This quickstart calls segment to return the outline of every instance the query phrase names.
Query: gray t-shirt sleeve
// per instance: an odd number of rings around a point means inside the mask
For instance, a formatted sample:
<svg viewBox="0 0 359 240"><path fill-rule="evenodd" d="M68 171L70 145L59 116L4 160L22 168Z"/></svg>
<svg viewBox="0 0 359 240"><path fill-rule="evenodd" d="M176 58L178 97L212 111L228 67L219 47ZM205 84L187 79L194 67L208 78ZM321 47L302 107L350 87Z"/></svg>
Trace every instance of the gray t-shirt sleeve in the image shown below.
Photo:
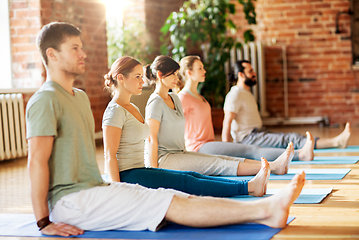
<svg viewBox="0 0 359 240"><path fill-rule="evenodd" d="M115 105L111 105L106 108L103 118L102 124L102 128L105 126L113 126L122 129L125 121L126 121L125 111L121 106Z"/></svg>
<svg viewBox="0 0 359 240"><path fill-rule="evenodd" d="M150 98L147 104L145 112L146 116L146 120L148 119L152 119L156 120L160 122L162 121L163 111L164 110L163 107L164 107L163 100L158 96L159 97L151 98Z"/></svg>
<svg viewBox="0 0 359 240"><path fill-rule="evenodd" d="M37 93L29 102L27 106L26 117L26 130L27 132L26 137L28 138L40 136L57 136L57 118L61 115L61 111L59 106L56 100L51 93L43 92L41 93Z"/></svg>

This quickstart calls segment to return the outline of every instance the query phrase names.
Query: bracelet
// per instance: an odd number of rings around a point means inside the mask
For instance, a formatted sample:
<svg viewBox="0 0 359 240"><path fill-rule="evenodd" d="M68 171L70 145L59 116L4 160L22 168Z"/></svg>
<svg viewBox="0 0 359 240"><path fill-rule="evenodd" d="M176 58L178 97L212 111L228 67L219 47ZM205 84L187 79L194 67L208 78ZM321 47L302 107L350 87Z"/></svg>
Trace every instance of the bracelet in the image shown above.
<svg viewBox="0 0 359 240"><path fill-rule="evenodd" d="M52 223L49 219L49 216L47 216L43 218L37 222L37 225L40 231L44 228Z"/></svg>

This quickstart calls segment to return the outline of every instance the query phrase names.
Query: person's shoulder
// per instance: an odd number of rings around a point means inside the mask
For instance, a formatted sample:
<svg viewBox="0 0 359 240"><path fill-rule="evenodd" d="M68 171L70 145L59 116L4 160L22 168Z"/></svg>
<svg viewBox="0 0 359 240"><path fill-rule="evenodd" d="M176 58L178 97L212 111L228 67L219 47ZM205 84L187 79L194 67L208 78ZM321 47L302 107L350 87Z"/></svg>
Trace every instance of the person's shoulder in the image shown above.
<svg viewBox="0 0 359 240"><path fill-rule="evenodd" d="M29 107L36 103L42 102L46 103L47 102L52 102L58 100L57 91L56 87L55 87L47 82L45 82L31 97L28 102L27 105Z"/></svg>
<svg viewBox="0 0 359 240"><path fill-rule="evenodd" d="M163 101L161 97L156 93L152 93L149 98L147 104L147 105L154 104L162 104Z"/></svg>
<svg viewBox="0 0 359 240"><path fill-rule="evenodd" d="M171 92L169 92L169 95L176 101L180 101L180 100L179 96L175 93Z"/></svg>
<svg viewBox="0 0 359 240"><path fill-rule="evenodd" d="M187 92L182 90L183 91L180 91L177 95L181 101L187 99L192 96L192 95Z"/></svg>
<svg viewBox="0 0 359 240"><path fill-rule="evenodd" d="M124 109L121 105L120 105L113 101L110 101L107 106L105 111L107 112L111 112L117 114L121 114L125 115L126 113L125 107Z"/></svg>
<svg viewBox="0 0 359 240"><path fill-rule="evenodd" d="M84 90L77 88L73 88L73 90L74 94L81 98L85 98L88 99L88 96Z"/></svg>

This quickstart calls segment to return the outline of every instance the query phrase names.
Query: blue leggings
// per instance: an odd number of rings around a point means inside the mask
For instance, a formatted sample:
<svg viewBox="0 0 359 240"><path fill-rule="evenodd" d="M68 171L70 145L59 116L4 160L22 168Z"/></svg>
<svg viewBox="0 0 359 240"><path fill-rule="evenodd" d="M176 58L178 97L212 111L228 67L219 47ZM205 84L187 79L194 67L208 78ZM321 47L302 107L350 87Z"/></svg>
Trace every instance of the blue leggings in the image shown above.
<svg viewBox="0 0 359 240"><path fill-rule="evenodd" d="M200 196L227 197L239 195L248 195L248 181L236 181L207 176L195 172L187 171L180 171L155 168L136 168L134 169L130 169L120 172L120 178L121 182L136 183L149 188L169 188L181 191L187 193Z"/></svg>

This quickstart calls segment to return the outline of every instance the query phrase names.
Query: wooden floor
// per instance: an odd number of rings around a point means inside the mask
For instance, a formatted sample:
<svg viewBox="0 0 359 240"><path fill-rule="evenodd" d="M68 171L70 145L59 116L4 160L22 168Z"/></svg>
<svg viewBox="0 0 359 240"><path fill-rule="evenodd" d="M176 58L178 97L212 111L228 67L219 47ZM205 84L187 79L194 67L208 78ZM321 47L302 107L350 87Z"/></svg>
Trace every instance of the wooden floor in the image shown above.
<svg viewBox="0 0 359 240"><path fill-rule="evenodd" d="M359 164L352 165L313 165L291 166L291 168L351 168L352 170L343 180L327 181L306 181L305 188L323 188L334 187L333 193L328 196L321 204L296 204L291 208L290 215L297 217L291 224L274 236L274 239L344 239L359 238ZM26 166L27 162L26 159L13 160L0 162L0 213L32 213L31 204L29 194L29 180ZM337 128L321 128L314 126L297 127L271 128L276 131L283 131L287 132L292 131L303 133L307 130L311 131L314 136L325 137L333 137L340 133L343 127ZM352 145L359 145L359 129L357 126L353 131L349 144ZM97 156L98 162L101 172L103 172L103 150L100 145L97 150ZM281 188L289 181L270 181L268 188ZM342 155L359 156L359 152L354 153L340 153L320 154L323 155ZM30 239L28 238L6 237L0 237L6 239Z"/></svg>

